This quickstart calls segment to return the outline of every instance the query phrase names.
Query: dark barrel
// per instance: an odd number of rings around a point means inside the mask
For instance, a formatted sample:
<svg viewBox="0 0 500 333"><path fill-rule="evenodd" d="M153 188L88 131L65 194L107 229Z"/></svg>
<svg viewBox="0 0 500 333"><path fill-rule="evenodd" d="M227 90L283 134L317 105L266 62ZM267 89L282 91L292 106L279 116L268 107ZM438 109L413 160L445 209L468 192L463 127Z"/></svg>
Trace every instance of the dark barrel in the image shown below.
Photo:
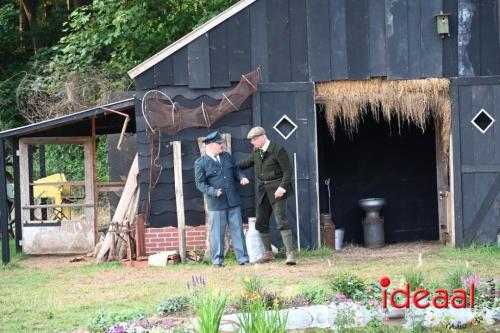
<svg viewBox="0 0 500 333"><path fill-rule="evenodd" d="M320 216L321 243L321 245L332 249L335 249L335 226L333 222L330 214L322 213Z"/></svg>

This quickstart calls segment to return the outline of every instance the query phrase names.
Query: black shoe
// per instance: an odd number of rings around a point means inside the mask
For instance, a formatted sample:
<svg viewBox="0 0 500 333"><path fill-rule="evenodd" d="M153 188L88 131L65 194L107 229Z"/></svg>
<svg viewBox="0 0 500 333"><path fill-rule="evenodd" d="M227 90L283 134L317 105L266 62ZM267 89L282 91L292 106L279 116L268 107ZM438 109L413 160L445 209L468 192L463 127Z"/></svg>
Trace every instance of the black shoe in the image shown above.
<svg viewBox="0 0 500 333"><path fill-rule="evenodd" d="M226 266L223 264L213 264L213 267L216 268L221 268Z"/></svg>
<svg viewBox="0 0 500 333"><path fill-rule="evenodd" d="M242 266L246 265L250 265L250 263L248 262L241 262L239 263L238 264L238 265L242 265Z"/></svg>

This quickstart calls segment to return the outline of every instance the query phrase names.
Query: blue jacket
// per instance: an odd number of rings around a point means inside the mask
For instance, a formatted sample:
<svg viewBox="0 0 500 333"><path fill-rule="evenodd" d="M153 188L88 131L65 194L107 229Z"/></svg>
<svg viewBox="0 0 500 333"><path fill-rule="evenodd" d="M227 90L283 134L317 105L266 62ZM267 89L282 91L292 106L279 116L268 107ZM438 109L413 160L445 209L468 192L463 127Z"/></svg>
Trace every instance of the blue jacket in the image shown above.
<svg viewBox="0 0 500 333"><path fill-rule="evenodd" d="M237 185L245 176L241 170L236 165L231 155L225 151L218 155L221 161L220 164L206 154L199 158L195 162L195 180L196 186L202 193L207 194L208 208L209 211L221 210L241 205L240 197L237 189ZM216 197L217 189L222 189L222 196Z"/></svg>

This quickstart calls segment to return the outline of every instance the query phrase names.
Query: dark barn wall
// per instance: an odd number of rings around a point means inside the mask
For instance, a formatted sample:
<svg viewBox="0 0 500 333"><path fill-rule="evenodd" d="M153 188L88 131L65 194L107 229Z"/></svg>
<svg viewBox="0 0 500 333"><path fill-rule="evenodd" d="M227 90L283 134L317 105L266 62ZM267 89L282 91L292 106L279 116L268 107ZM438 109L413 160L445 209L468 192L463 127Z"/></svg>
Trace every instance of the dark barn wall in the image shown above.
<svg viewBox="0 0 500 333"><path fill-rule="evenodd" d="M500 74L500 49L498 0L282 0L259 0L227 20L137 77L138 89L147 89L159 86L188 86L192 89L218 87L229 87L232 82L238 81L241 75L260 65L263 69L261 82L289 82L322 81L349 79L367 79L371 77L386 76L390 79L413 79L431 77L441 77L495 75ZM434 16L441 10L450 14L450 37L442 39L438 36Z"/></svg>
<svg viewBox="0 0 500 333"><path fill-rule="evenodd" d="M194 179L194 162L200 155L196 138L204 136L215 130L231 134L232 154L236 160L243 159L251 150L251 145L245 137L252 126L252 112L251 97L241 106L240 111L231 113L213 124L212 129L200 128L185 129L176 135L162 135L160 140L161 144L159 163L162 168L158 183L151 194L149 226L154 227L177 226L177 216L175 196L173 160L171 141L181 141L183 177L184 204L185 208L186 225L197 226L205 223L204 207L202 194L196 189ZM139 105L136 113L137 127L137 149L139 157L140 213L145 211L148 200L150 169L150 156L151 152L149 140L145 131L145 125ZM173 101L187 107L197 107L203 102L209 105L217 104L218 100L206 95L202 95L197 98L191 99L184 97L192 94L186 91L170 96ZM242 203L242 214L245 222L249 216L255 216L254 201L254 186L239 186ZM245 172L249 179L253 182L253 172Z"/></svg>
<svg viewBox="0 0 500 333"><path fill-rule="evenodd" d="M138 96L148 89L181 89L174 96L189 94L194 97L213 94L214 91L227 91L245 73L258 66L263 67L261 82L313 82L349 79L354 80L385 76L389 79L413 79L433 77L500 75L499 0L266 0L259 0L136 77ZM153 194L152 223L156 225L176 224L175 203L164 204L173 197L173 180L166 171L162 182L169 184ZM136 106L138 133L138 149L141 155L141 207L145 205L145 188L149 174L146 162L149 149L140 112L140 101ZM231 132L234 138L244 140L244 135L253 123L250 103L246 109L220 120L230 122L221 130ZM203 223L200 197L188 196L186 200L187 224ZM434 15L442 11L450 14L450 37L442 39L437 35ZM208 130L194 129L181 132L177 137L185 142L207 134ZM185 192L189 186L193 194L192 170L186 169ZM185 156L184 168L192 168L193 157ZM173 138L164 138L166 143Z"/></svg>

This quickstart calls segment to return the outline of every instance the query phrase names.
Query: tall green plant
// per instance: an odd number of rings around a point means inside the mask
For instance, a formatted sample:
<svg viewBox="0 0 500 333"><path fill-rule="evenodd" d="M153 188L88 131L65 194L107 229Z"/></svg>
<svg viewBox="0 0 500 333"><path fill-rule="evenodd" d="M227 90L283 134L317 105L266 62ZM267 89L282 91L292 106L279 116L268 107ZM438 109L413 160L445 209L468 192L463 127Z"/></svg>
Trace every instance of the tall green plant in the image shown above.
<svg viewBox="0 0 500 333"><path fill-rule="evenodd" d="M227 301L227 296L220 294L221 293L216 294L210 290L195 297L193 301L193 305L198 318L197 324L195 328L195 332L200 333L218 333L222 317Z"/></svg>
<svg viewBox="0 0 500 333"><path fill-rule="evenodd" d="M285 333L288 317L288 312L284 311L280 311L276 308L270 311L266 311L266 303L262 300L255 300L257 301L244 303L241 305L242 313L238 314L238 319L240 327L239 330L240 333Z"/></svg>
<svg viewBox="0 0 500 333"><path fill-rule="evenodd" d="M411 267L403 273L403 277L405 281L409 283L411 290L414 290L419 289L424 287L424 285L425 281L423 272L418 268L412 267Z"/></svg>
<svg viewBox="0 0 500 333"><path fill-rule="evenodd" d="M473 270L469 267L463 264L460 264L455 267L450 271L447 273L445 279L446 279L446 283L448 287L450 290L455 289L463 288L462 283L462 278L467 278L473 275Z"/></svg>

